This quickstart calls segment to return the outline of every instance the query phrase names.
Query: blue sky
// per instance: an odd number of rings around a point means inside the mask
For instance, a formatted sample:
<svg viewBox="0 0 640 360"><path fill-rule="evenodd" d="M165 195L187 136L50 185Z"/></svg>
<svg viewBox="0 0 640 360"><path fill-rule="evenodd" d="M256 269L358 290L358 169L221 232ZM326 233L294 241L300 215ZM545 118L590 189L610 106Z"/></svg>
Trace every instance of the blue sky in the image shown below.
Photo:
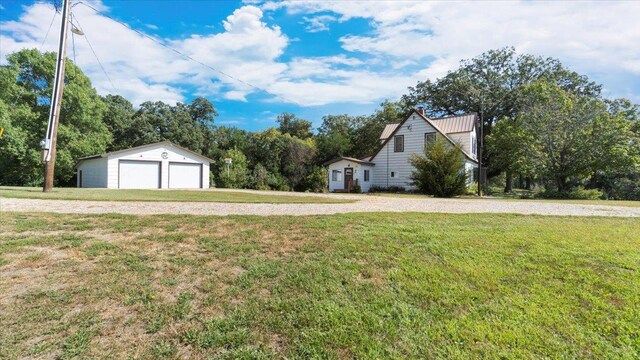
<svg viewBox="0 0 640 360"><path fill-rule="evenodd" d="M640 103L640 26L633 26L640 11L640 2L545 2L523 1L500 2L348 1L133 1L86 0L97 12L73 0L75 22L86 34L85 38L75 37L75 57L100 94L115 93L125 96L136 105L147 100L188 102L196 96L205 96L211 100L220 113L216 123L254 130L274 126L276 115L284 111L293 112L319 126L324 114L370 114L383 99L397 99L419 80L434 79L457 67L460 60L472 57L490 49L513 46L520 52L559 58L567 66L603 84L607 97L628 97ZM60 18L48 2L6 0L0 3L0 63L11 52L24 48L55 49ZM253 88L180 56L161 46L158 42L179 50L195 59L260 89ZM154 42L111 19L126 23L131 28L153 37ZM106 76L87 43L92 45L106 71ZM71 44L67 56L74 58ZM52 18L55 23L46 37Z"/></svg>

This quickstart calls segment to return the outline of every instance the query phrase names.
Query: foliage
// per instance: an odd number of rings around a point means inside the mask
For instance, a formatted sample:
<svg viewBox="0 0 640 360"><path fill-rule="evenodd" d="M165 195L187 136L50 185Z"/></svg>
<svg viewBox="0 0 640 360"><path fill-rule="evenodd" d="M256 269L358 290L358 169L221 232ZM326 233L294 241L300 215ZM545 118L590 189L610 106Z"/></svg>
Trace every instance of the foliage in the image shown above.
<svg viewBox="0 0 640 360"><path fill-rule="evenodd" d="M107 151L115 151L128 148L132 146L131 140L129 137L129 132L132 127L133 119L135 112L133 104L123 97L119 95L108 95L101 98L107 108L103 117L103 121L112 135L112 140L107 149Z"/></svg>
<svg viewBox="0 0 640 360"><path fill-rule="evenodd" d="M556 84L545 82L539 82L523 87L522 92L523 112L518 115L511 126L517 128L516 134L522 134L517 137L521 151L514 150L510 155L515 159L511 164L519 170L528 172L535 168L539 176L553 181L558 191L565 192L578 185L582 179L597 173L608 174L618 173L633 166L638 159L638 146L632 146L634 136L630 129L629 121L618 114L609 113L604 103L596 98L581 96L566 91Z"/></svg>
<svg viewBox="0 0 640 360"><path fill-rule="evenodd" d="M565 68L558 59L538 57L526 54L517 54L513 47L487 51L476 58L462 61L459 68L434 81L428 80L420 82L414 87L409 87L409 94L404 95L402 99L405 110L411 109L418 104L424 104L426 113L434 117L472 112L482 115L485 136L491 135L494 124L499 123L501 119L513 118L523 111L518 100L521 87L543 79L561 86L564 90L587 96L596 96L600 94L601 87L587 78ZM484 156L483 165L488 166L494 175L504 170L495 164L491 156Z"/></svg>
<svg viewBox="0 0 640 360"><path fill-rule="evenodd" d="M380 146L379 138L386 124L397 123L403 120L405 114L399 103L390 101L384 101L372 116L328 115L323 117L323 122L318 131L317 141L318 147L318 163L322 163L339 156L349 156L359 158L371 155L376 152Z"/></svg>
<svg viewBox="0 0 640 360"><path fill-rule="evenodd" d="M248 164L247 159L243 152L237 149L230 149L225 152L222 157L217 160L218 171L217 182L218 187L225 188L244 188L248 183ZM232 163L230 165L224 160L231 159Z"/></svg>
<svg viewBox="0 0 640 360"><path fill-rule="evenodd" d="M492 157L494 165L505 171L522 174L529 176L535 176L535 166L534 159L540 156L536 152L540 150L532 145L536 134L529 131L520 119L503 119L496 124L491 135L488 136L486 142L486 148L488 155Z"/></svg>
<svg viewBox="0 0 640 360"><path fill-rule="evenodd" d="M285 112L279 115L276 120L279 124L278 130L283 134L288 134L292 136L303 140L309 138L313 135L311 131L312 124L310 121L302 119L298 119L295 114Z"/></svg>
<svg viewBox="0 0 640 360"><path fill-rule="evenodd" d="M444 138L440 137L434 142L429 143L425 149L425 156L414 154L411 158L411 163L415 169L411 176L411 178L420 192L438 197L451 197L464 194L466 193L467 174L464 170L464 157L459 148L448 143Z"/></svg>
<svg viewBox="0 0 640 360"><path fill-rule="evenodd" d="M318 193L322 193L327 191L329 186L328 175L327 169L324 167L314 166L305 177L302 182L302 188L307 191Z"/></svg>
<svg viewBox="0 0 640 360"><path fill-rule="evenodd" d="M286 178L290 188L297 191L305 191L301 183L302 181L312 169L312 165L316 155L316 149L314 141L311 139L304 140L292 137L287 134L285 137L286 148L281 157L280 173Z"/></svg>
<svg viewBox="0 0 640 360"><path fill-rule="evenodd" d="M48 117L56 55L52 53L43 54L36 50L22 50L7 56L7 64L0 67L0 126L5 128L4 136L0 140L0 169L0 185L40 185L43 180L43 164L41 160L41 140L44 138ZM74 178L74 167L76 159L83 156L104 152L111 139L109 130L102 120L106 107L93 88L90 81L72 61L67 60L64 95L62 102L58 132L54 182L57 186L73 184Z"/></svg>
<svg viewBox="0 0 640 360"><path fill-rule="evenodd" d="M388 187L377 185L371 185L369 189L370 194L371 193L404 193L408 191L403 187L399 186L388 186Z"/></svg>
<svg viewBox="0 0 640 360"><path fill-rule="evenodd" d="M579 187L574 189L564 191L550 190L546 190L535 194L535 198L552 199L564 199L587 200L595 200L603 198L603 193L597 189L584 189L583 187Z"/></svg>
<svg viewBox="0 0 640 360"><path fill-rule="evenodd" d="M640 173L637 169L629 168L626 172L619 174L607 176L601 175L596 176L593 180L597 189L602 189L605 198L612 200L640 200Z"/></svg>

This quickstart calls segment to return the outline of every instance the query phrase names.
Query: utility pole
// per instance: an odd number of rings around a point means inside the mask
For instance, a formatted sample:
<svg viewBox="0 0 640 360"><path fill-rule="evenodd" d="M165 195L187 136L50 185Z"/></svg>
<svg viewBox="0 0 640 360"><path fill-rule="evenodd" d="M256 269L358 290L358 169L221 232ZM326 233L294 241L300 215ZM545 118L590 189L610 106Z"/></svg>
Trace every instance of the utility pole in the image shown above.
<svg viewBox="0 0 640 360"><path fill-rule="evenodd" d="M43 192L50 192L53 188L53 184L55 165L58 126L64 85L64 79L66 52L66 47L67 31L70 20L70 11L69 0L62 0L62 15L59 41L51 102L50 111L45 139L43 140L42 147L43 150L42 155L45 163Z"/></svg>
<svg viewBox="0 0 640 360"><path fill-rule="evenodd" d="M484 125L483 121L484 105L484 97L482 93L480 93L480 137L478 153L478 162L479 166L478 171L478 196L482 197L483 181L483 158L484 136Z"/></svg>

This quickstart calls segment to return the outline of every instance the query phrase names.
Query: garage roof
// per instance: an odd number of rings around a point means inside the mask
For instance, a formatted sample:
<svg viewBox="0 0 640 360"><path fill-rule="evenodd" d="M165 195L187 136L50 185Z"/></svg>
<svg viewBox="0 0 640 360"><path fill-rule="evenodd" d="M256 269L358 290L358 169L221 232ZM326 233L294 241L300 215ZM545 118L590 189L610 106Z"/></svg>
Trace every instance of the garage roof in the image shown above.
<svg viewBox="0 0 640 360"><path fill-rule="evenodd" d="M104 158L121 153L126 152L133 150L137 150L160 145L164 145L173 147L187 152L196 156L207 160L211 163L215 163L215 160L209 158L200 154L180 146L170 141L166 140L165 141L149 144L139 146L120 150L107 153L93 155L84 157L77 159L77 161L87 160L97 158Z"/></svg>

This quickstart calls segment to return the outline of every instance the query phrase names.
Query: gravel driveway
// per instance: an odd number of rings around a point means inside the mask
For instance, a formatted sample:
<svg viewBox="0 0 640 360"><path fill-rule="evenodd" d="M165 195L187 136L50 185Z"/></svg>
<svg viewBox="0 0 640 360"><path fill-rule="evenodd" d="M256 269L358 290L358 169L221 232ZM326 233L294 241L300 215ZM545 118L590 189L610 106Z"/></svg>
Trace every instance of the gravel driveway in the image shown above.
<svg viewBox="0 0 640 360"><path fill-rule="evenodd" d="M118 202L0 198L0 211L77 213L162 214L227 215L316 215L355 212L427 212L450 213L507 213L552 215L599 216L640 217L640 207L631 207L527 201L512 201L485 199L443 199L330 194L313 196L328 196L336 198L358 199L353 203L327 204L260 204L238 203L184 202ZM287 196L298 196L290 192ZM300 194L299 196L310 196L310 194Z"/></svg>

